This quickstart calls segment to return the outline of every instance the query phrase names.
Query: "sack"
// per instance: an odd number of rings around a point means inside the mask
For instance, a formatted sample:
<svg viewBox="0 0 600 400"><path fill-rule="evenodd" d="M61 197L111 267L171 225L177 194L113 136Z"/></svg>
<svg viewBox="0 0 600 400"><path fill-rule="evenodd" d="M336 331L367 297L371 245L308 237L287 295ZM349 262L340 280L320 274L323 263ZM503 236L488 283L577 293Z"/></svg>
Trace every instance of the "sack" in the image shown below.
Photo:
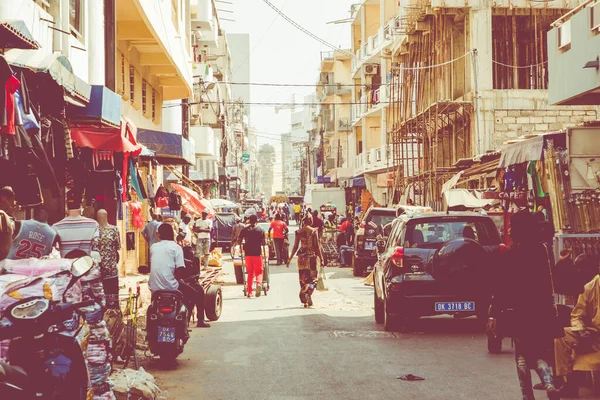
<svg viewBox="0 0 600 400"><path fill-rule="evenodd" d="M182 202L181 196L176 192L174 191L169 194L169 196L168 205L170 209L174 211L178 211L181 210Z"/></svg>
<svg viewBox="0 0 600 400"><path fill-rule="evenodd" d="M327 283L327 278L325 272L324 266L320 264L319 269L317 286L317 290L323 291L327 291L328 290Z"/></svg>
<svg viewBox="0 0 600 400"><path fill-rule="evenodd" d="M156 199L155 197L156 207L161 208L165 208L169 206L169 201L167 197L157 197Z"/></svg>

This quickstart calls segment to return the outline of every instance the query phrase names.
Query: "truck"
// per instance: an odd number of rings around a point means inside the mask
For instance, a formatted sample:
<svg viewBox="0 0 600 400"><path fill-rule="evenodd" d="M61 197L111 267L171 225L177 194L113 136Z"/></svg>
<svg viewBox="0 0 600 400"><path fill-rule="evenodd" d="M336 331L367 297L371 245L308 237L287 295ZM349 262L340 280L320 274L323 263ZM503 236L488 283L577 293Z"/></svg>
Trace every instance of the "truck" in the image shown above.
<svg viewBox="0 0 600 400"><path fill-rule="evenodd" d="M335 188L314 187L307 191L305 195L305 203L314 210L319 210L321 206L325 206L330 204L336 207L338 214L345 214L346 210L346 197L344 188L333 187Z"/></svg>

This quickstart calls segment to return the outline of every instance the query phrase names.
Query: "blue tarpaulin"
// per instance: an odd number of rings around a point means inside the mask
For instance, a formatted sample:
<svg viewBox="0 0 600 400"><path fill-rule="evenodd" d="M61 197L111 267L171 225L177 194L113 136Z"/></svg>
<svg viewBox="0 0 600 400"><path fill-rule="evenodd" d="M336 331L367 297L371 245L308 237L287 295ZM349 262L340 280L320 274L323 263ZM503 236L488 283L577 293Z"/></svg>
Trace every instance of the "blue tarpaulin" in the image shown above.
<svg viewBox="0 0 600 400"><path fill-rule="evenodd" d="M143 129L138 129L137 134L137 138L138 142L146 146L150 149L156 152L155 158L159 160L162 164L170 165L188 164L195 165L195 150L190 141L177 134L173 133Z"/></svg>
<svg viewBox="0 0 600 400"><path fill-rule="evenodd" d="M96 121L113 126L119 126L121 119L121 96L112 91L104 86L98 85L93 85L91 91L90 102L84 107L72 107L70 119L72 123Z"/></svg>

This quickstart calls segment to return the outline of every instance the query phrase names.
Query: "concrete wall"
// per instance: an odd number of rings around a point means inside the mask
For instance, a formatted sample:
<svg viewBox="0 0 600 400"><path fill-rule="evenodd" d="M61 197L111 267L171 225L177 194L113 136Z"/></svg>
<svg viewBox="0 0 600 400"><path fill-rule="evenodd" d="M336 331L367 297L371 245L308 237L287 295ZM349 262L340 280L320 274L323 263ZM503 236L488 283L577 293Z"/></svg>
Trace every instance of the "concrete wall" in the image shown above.
<svg viewBox="0 0 600 400"><path fill-rule="evenodd" d="M586 63L595 60L600 53L600 32L591 30L590 15L592 8L585 8L572 16L569 20L571 36L571 43L570 48L562 49L558 48L559 27L548 31L548 53L549 87L548 96L550 104L600 104L600 93L587 96L581 96L592 90L600 89L600 70L593 68L582 68Z"/></svg>

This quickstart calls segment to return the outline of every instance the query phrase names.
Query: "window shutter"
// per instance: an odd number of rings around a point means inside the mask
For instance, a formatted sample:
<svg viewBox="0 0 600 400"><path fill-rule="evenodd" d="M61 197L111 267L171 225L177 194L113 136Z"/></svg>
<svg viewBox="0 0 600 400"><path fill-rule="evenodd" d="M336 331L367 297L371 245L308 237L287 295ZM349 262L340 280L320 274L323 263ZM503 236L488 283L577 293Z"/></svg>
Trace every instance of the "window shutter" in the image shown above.
<svg viewBox="0 0 600 400"><path fill-rule="evenodd" d="M161 123L162 109L163 100L162 99L162 95L159 90L155 90L155 96L154 113L153 122L158 125Z"/></svg>

